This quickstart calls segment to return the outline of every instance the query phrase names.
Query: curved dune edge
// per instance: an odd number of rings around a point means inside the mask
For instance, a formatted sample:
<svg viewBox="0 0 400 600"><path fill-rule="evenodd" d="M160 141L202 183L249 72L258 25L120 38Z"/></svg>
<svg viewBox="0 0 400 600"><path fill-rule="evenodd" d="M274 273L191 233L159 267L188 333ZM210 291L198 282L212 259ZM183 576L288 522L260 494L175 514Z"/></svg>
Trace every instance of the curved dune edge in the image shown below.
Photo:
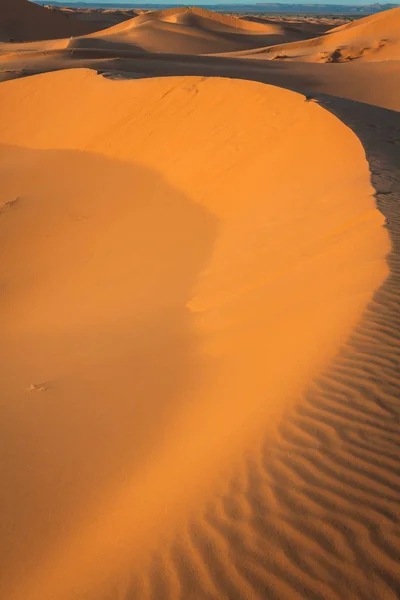
<svg viewBox="0 0 400 600"><path fill-rule="evenodd" d="M396 59L396 49L399 43L398 24L399 9L390 10L356 21L352 27L338 28L321 37L283 44L310 34L292 27L268 24L268 34L249 33L231 26L230 32L219 30L223 16L213 12L204 22L197 12L186 9L175 9L168 12L167 21L157 11L145 14L147 20L136 24L137 18L127 20L117 26L90 35L55 40L19 43L0 43L0 82L29 75L74 68L90 68L114 78L130 78L170 76L206 76L248 79L293 90L318 98L323 94L345 98L395 111L400 109L399 85L400 61ZM185 20L186 24L168 22L177 18Z"/></svg>
<svg viewBox="0 0 400 600"><path fill-rule="evenodd" d="M250 439L266 431L273 437L276 423L289 402L328 361L352 330L387 273L384 258L389 248L382 217L375 208L364 151L356 136L335 117L298 94L257 83L192 77L120 82L108 81L87 70L71 70L3 83L0 88L1 194L1 277L4 284L1 331L2 396L5 400L2 439L20 463L30 462L30 474L5 470L5 489L19 488L21 499L0 508L14 526L4 535L2 584L8 598L30 600L52 597L69 599L86 592L100 598L91 578L101 586L111 573L136 560L164 531L165 522L179 519L217 484L224 469ZM16 579L21 587L11 591Z"/></svg>

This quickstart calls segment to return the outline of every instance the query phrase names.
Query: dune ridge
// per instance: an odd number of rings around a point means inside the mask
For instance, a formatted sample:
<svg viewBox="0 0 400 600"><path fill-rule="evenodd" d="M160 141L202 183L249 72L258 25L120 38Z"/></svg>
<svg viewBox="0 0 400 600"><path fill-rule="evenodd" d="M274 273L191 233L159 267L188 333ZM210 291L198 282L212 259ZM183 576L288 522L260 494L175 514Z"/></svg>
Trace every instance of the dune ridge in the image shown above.
<svg viewBox="0 0 400 600"><path fill-rule="evenodd" d="M71 597L75 594L100 598L114 572L129 566L131 555L140 563L154 532L182 518L194 499L199 500L213 481L218 481L242 444L268 427L271 436L285 404L332 354L360 317L372 293L386 276L384 257L389 247L380 214L375 210L367 163L360 142L339 120L301 95L256 83L202 78L151 79L133 82L112 82L85 70L72 70L8 82L0 86L3 114L20 111L12 125L6 117L1 126L3 276L8 291L3 296L2 348L2 382L8 418L28 432L36 450L25 440L31 461L42 463L42 478L18 482L29 496L37 519L30 524L30 544L13 529L2 562L12 580L25 545L26 573L14 590L5 586L4 593L11 598ZM56 471L45 450L54 432L59 439ZM340 148L327 162L322 159L327 136ZM25 456L9 424L1 437ZM37 509L45 493L52 508L52 518ZM15 236L25 239L31 252L15 251ZM289 166L294 176L282 190L281 181ZM21 309L28 294L31 308L21 319ZM275 147L267 166L262 148ZM62 190L57 187L61 173L69 173ZM182 368L185 375L181 389L175 389ZM64 474L68 473L69 493L64 496ZM23 533L30 516L24 505ZM11 469L7 489L12 489L15 475ZM66 421L68 434L62 443L60 435ZM283 381L282 364L292 375ZM310 193L309 180L318 192ZM14 500L15 516L21 508Z"/></svg>
<svg viewBox="0 0 400 600"><path fill-rule="evenodd" d="M273 441L268 437L255 440L244 455L240 466L233 470L224 492L220 490L204 509L187 521L171 544L158 549L149 563L146 577L132 577L122 588L127 600L140 596L174 598L181 592L188 595L192 589L199 590L198 597L261 598L326 598L338 600L389 598L395 600L399 584L398 562L400 557L399 528L400 485L398 464L400 387L397 369L400 352L400 341L398 292L400 261L399 180L398 161L388 142L394 131L398 136L400 127L394 128L390 112L341 100L334 109L360 136L367 152L379 208L386 217L392 245L389 258L390 276L376 293L362 320L330 366L318 375L291 409L287 411L278 426L278 435ZM365 125L379 121L379 129Z"/></svg>
<svg viewBox="0 0 400 600"><path fill-rule="evenodd" d="M379 40L384 39L392 24L396 33L398 9L356 21L351 28L306 41L301 51L293 44L274 45L278 35L278 41L300 35L295 29L288 30L286 25L267 25L268 34L247 32L233 27L228 31L218 31L225 18L211 15L191 9L173 9L157 18L157 11L124 21L117 26L88 35L49 41L25 43L0 43L0 81L45 72L79 67L91 68L115 78L129 78L184 75L228 77L253 80L276 85L313 96L323 93L371 104L394 110L400 110L400 89L397 83L400 73L400 60L383 60L385 50ZM368 29L371 40L370 52L374 52L375 60L347 60L352 51L352 46L366 49L365 43L357 33ZM321 45L331 36L342 36L339 54L337 42L325 51ZM189 25L165 22L161 18L194 20L198 25ZM386 27L385 32L373 39L372 34L379 26ZM387 46L391 53L396 46L396 34ZM208 15L204 28L198 21L204 13Z"/></svg>
<svg viewBox="0 0 400 600"><path fill-rule="evenodd" d="M248 21L233 15L219 13L200 7L193 6L191 7L183 7L167 9L159 11L152 11L140 16L136 24L140 24L149 20L157 20L179 24L210 27L213 22L215 27L221 26L226 26L229 30L233 28L247 31L260 32L268 32L271 28L266 24Z"/></svg>

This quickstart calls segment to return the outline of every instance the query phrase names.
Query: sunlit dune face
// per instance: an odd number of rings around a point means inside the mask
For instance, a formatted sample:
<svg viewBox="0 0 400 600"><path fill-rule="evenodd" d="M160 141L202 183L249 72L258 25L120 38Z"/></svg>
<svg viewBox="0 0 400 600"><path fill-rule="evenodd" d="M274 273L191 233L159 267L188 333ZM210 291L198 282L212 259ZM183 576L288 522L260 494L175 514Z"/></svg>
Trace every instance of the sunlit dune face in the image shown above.
<svg viewBox="0 0 400 600"><path fill-rule="evenodd" d="M101 587L123 569L136 569L146 551L188 511L210 493L221 470L261 428L272 429L292 397L332 355L360 317L373 292L385 278L388 245L380 214L375 209L364 152L355 135L333 116L300 95L255 83L219 79L173 78L123 82L108 81L87 70L74 70L5 83L0 87L0 178L1 386L4 495L0 498L0 512L7 517L1 549L2 591L11 600L101 598Z"/></svg>
<svg viewBox="0 0 400 600"><path fill-rule="evenodd" d="M319 37L286 44L282 44L266 49L266 57L277 59L282 58L288 60L322 63L343 63L357 60L363 62L399 61L400 57L400 8L394 8L377 14L373 14L329 30L326 34Z"/></svg>

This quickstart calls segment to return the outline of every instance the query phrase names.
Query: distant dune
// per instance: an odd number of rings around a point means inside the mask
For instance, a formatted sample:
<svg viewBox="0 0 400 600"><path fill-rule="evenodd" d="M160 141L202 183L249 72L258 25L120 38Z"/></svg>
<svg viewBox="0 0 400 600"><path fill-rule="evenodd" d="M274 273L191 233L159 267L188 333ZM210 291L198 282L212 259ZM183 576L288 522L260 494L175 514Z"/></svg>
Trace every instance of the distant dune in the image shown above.
<svg viewBox="0 0 400 600"><path fill-rule="evenodd" d="M243 78L269 83L308 93L326 93L397 110L400 106L400 89L397 83L400 76L400 60L396 60L398 34L397 23L400 8L380 13L355 22L348 27L334 29L323 36L315 38L314 17L306 23L281 21L257 23L196 8L180 8L163 11L152 11L127 19L111 27L76 37L27 43L0 43L0 81L24 75L75 67L92 68L116 77L130 77L176 75L198 75ZM90 17L87 23L91 27L110 20L104 13L101 19ZM85 11L80 17L87 16L89 12ZM330 64L327 70L323 64ZM323 27L327 27L326 18Z"/></svg>
<svg viewBox="0 0 400 600"><path fill-rule="evenodd" d="M264 24L246 20L233 16L220 14L197 7L191 7L149 12L85 38L74 40L72 48L117 48L122 52L131 48L151 52L163 52L185 54L206 54L241 50L307 38L305 34L280 24Z"/></svg>
<svg viewBox="0 0 400 600"><path fill-rule="evenodd" d="M321 62L343 62L355 60L374 61L400 60L400 7L369 16L331 30L326 34L320 37L302 42L282 45L265 49L267 58L279 58L287 60Z"/></svg>

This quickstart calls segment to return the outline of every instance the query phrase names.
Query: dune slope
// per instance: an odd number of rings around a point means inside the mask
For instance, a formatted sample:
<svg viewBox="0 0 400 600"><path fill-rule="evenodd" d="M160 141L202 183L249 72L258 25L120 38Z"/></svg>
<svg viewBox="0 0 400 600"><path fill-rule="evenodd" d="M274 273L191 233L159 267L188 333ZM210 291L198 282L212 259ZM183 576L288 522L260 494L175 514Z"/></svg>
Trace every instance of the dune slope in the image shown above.
<svg viewBox="0 0 400 600"><path fill-rule="evenodd" d="M197 7L177 8L149 12L94 34L88 38L74 40L71 44L70 48L118 48L122 51L135 48L150 52L163 52L183 54L204 54L235 51L291 41L305 37L291 29L277 24L264 24L252 22L229 15L224 15Z"/></svg>
<svg viewBox="0 0 400 600"><path fill-rule="evenodd" d="M279 86L310 95L323 93L395 110L400 108L400 60L383 60L386 51L395 57L398 10L388 11L354 22L350 27L338 28L328 35L293 44L273 45L275 35L288 37L287 24L254 24L265 29L258 31L245 30L253 23L199 9L187 9L181 8L147 13L91 35L55 40L26 43L0 43L0 81L56 70L75 68L90 68L117 78L133 78L153 76L198 75L249 79ZM351 48L366 49L366 34L376 40L389 40L385 45L372 43L368 51L357 54ZM353 58L362 56L362 60L348 60L350 53ZM330 38L334 42L325 47Z"/></svg>
<svg viewBox="0 0 400 600"><path fill-rule="evenodd" d="M6 516L1 548L1 593L11 600L129 597L111 586L114 574L138 569L139 598L182 597L188 577L177 547L174 554L182 569L177 576L167 567L167 585L141 574L139 565L184 516L224 480L228 465L243 455L243 448L263 434L273 438L281 415L354 329L374 291L385 279L388 244L381 214L376 210L364 150L355 135L335 117L299 94L250 82L197 78L170 78L120 82L106 80L87 70L69 70L0 84L1 197L0 208L2 305L0 334L2 473L5 493L0 497L0 512ZM258 597L257 570L242 562L247 577L240 577L228 554L219 551L211 578L205 570L194 597ZM298 571L281 572L280 597L284 597ZM209 523L199 520L194 538L201 548ZM218 591L218 574L228 568L230 587ZM231 523L243 523L240 507L232 506Z"/></svg>
<svg viewBox="0 0 400 600"><path fill-rule="evenodd" d="M96 27L92 24L83 22L76 18L71 14L62 14L61 12L40 6L28 0L0 0L0 42L18 41L17 42L47 39L63 38L73 36L82 35L93 32Z"/></svg>

